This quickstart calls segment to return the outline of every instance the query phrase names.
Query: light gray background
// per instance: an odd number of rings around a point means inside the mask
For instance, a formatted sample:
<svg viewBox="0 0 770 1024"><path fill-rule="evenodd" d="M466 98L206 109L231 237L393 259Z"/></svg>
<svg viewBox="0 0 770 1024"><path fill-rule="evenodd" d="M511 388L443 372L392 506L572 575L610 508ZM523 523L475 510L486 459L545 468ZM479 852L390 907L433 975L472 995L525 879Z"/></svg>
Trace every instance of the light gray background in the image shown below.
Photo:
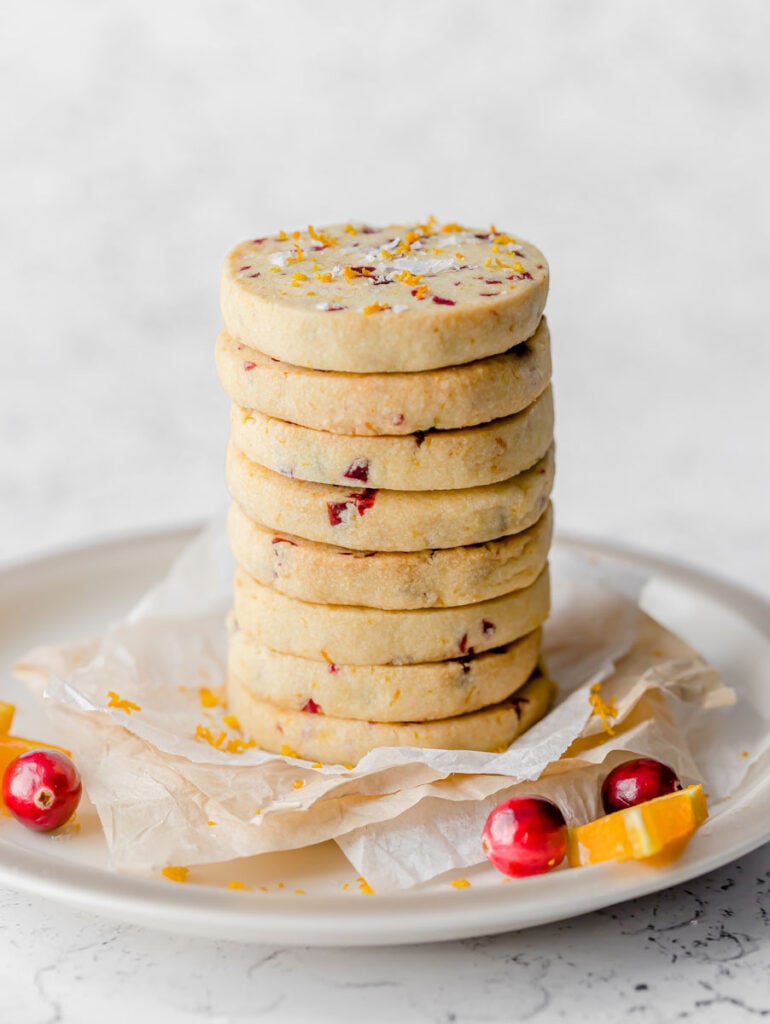
<svg viewBox="0 0 770 1024"><path fill-rule="evenodd" d="M0 351L0 562L101 536L204 518L223 504L222 466L227 412L213 370L219 267L228 247L241 238L279 228L354 218L376 222L436 215L483 226L492 221L535 242L550 258L558 422L558 526L639 545L699 564L758 589L769 590L767 392L770 383L768 197L770 6L757 2L520 2L209 2L83 2L4 4L0 34L0 108L5 146L0 173L0 283L4 329ZM670 1020L679 1012L743 1014L735 992L713 996L721 972L691 944L681 985L634 994L628 967L650 947L621 919L625 966L606 968L613 928L592 917L583 940L565 945L563 928L469 946L479 1000L450 996L426 951L438 1002L425 1000L401 1019L450 1020L453 1005L469 1020L497 1019L498 1004L482 1001L530 941L543 943L529 973L536 992L550 946L579 967L551 975L551 1010L532 996L530 1018L572 1013L580 975L596 979L595 1011L621 989L645 1005L639 1021ZM47 933L40 906L6 896L6 966L12 979L37 965L37 987L17 996L17 1021L77 1020L77 974L135 971L173 949L193 966L205 955L131 932L117 934L57 911ZM750 932L737 958L747 977L770 966L764 914L757 915L750 883L729 906ZM187 995L173 973L158 988L171 1020L224 1019L206 985ZM322 962L290 954L256 973L297 987ZM367 962L403 987L412 958L368 959L362 953L355 970L376 983ZM723 908L711 900L714 880L693 886L717 929ZM683 893L643 904L653 923L663 904L691 899ZM232 984L251 966L236 955ZM83 949L67 955L59 972L55 950ZM110 990L90 987L92 1001Z"/></svg>

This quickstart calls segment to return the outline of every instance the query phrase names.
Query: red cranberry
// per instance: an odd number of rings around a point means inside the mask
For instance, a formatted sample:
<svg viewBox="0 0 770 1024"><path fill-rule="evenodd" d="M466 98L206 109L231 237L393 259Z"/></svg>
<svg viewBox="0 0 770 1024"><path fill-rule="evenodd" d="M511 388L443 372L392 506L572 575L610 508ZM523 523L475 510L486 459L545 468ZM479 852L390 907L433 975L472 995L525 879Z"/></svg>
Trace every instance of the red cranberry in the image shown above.
<svg viewBox="0 0 770 1024"><path fill-rule="evenodd" d="M377 489L367 489L361 492L351 492L348 496L348 500L340 502L327 502L327 510L329 521L332 526L339 525L343 520L343 515L352 505L360 516L373 507L378 491Z"/></svg>
<svg viewBox="0 0 770 1024"><path fill-rule="evenodd" d="M345 501L341 502L327 502L327 509L329 521L331 526L339 525L342 522L344 513L350 506L350 502Z"/></svg>
<svg viewBox="0 0 770 1024"><path fill-rule="evenodd" d="M377 489L367 489L362 492L349 495L354 499L356 510L361 517L370 509L374 506L375 500L378 492Z"/></svg>
<svg viewBox="0 0 770 1024"><path fill-rule="evenodd" d="M601 793L603 808L608 813L639 804L682 789L680 781L675 773L669 766L650 758L640 758L623 763L611 771L604 781Z"/></svg>
<svg viewBox="0 0 770 1024"><path fill-rule="evenodd" d="M308 698L301 709L304 712L314 714L321 714L323 713L320 705L315 702L312 698Z"/></svg>
<svg viewBox="0 0 770 1024"><path fill-rule="evenodd" d="M567 848L567 827L563 814L555 804L545 799L534 797L523 797L508 800L497 806L488 817L482 833L482 848L493 865L506 875L520 877L547 872L562 862Z"/></svg>
<svg viewBox="0 0 770 1024"><path fill-rule="evenodd" d="M10 813L21 823L32 830L41 831L50 831L62 825L72 817L80 801L82 786L79 774L73 762L64 754L55 750L41 749L25 752L10 762L3 776L3 800Z"/></svg>
<svg viewBox="0 0 770 1024"><path fill-rule="evenodd" d="M343 474L345 478L359 480L365 483L368 482L369 474L369 459L361 457L354 460Z"/></svg>

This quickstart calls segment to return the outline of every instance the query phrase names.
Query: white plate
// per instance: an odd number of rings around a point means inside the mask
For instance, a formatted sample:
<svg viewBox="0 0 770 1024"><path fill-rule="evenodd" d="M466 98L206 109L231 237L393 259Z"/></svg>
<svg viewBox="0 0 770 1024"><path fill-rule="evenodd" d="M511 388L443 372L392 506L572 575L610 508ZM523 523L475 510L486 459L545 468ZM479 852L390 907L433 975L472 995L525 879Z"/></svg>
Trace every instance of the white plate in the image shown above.
<svg viewBox="0 0 770 1024"><path fill-rule="evenodd" d="M465 874L472 886L458 890L448 877L403 893L362 895L352 869L332 843L286 854L264 856L192 871L187 884L119 875L109 870L104 842L92 808L80 807L81 833L59 837L32 834L8 818L0 818L0 883L98 913L153 927L210 937L304 945L371 945L451 939L519 929L573 916L674 885L717 867L761 845L770 838L770 763L755 769L740 798L731 802L696 835L682 858L665 870L630 863L559 872L507 884L486 864ZM34 644L87 637L121 614L160 575L192 533L185 530L93 546L5 570L0 575L0 665L4 671L1 697L20 706L14 732L52 740L43 718L8 672L12 660ZM770 708L770 607L758 597L693 570L618 548L563 538L558 543L604 560L643 568L654 578L645 595L645 608L693 644L724 671L727 680L765 709ZM232 879L253 887L252 891L230 891L226 886Z"/></svg>

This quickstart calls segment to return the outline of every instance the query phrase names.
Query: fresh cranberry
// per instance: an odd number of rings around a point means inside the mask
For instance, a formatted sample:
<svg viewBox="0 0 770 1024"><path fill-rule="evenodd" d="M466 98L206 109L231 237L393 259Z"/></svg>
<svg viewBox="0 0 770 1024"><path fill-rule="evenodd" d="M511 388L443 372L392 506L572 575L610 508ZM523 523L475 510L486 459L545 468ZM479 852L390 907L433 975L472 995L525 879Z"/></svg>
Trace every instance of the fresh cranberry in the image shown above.
<svg viewBox="0 0 770 1024"><path fill-rule="evenodd" d="M493 865L508 876L522 877L546 872L557 866L564 858L567 846L567 827L563 814L555 804L545 799L534 797L523 797L508 800L497 806L488 817L482 833L482 848Z"/></svg>
<svg viewBox="0 0 770 1024"><path fill-rule="evenodd" d="M652 758L640 758L623 763L611 771L604 781L601 793L603 808L607 814L654 799L682 789L681 783L675 772L668 766Z"/></svg>
<svg viewBox="0 0 770 1024"><path fill-rule="evenodd" d="M64 754L55 750L41 749L25 752L10 762L3 776L3 800L10 813L21 823L32 830L41 831L50 831L62 825L72 817L80 801L82 786L79 774L73 762Z"/></svg>

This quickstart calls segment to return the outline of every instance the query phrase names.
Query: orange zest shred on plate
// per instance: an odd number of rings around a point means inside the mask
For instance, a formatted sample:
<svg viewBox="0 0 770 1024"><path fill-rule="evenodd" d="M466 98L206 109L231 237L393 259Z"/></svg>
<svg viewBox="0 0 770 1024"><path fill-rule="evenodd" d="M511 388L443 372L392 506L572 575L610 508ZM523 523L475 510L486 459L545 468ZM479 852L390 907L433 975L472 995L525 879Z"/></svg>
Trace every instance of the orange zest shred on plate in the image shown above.
<svg viewBox="0 0 770 1024"><path fill-rule="evenodd" d="M227 883L227 888L231 890L246 891L248 892L253 891L253 887L245 885L243 882L236 880L232 880Z"/></svg>
<svg viewBox="0 0 770 1024"><path fill-rule="evenodd" d="M361 894L366 895L374 895L375 892L363 877L359 877L357 880L358 887Z"/></svg>
<svg viewBox="0 0 770 1024"><path fill-rule="evenodd" d="M128 715L135 711L142 711L141 707L137 704L127 699L122 698L114 691L108 691L108 707L124 711Z"/></svg>
<svg viewBox="0 0 770 1024"><path fill-rule="evenodd" d="M602 682L599 682L592 685L588 699L592 709L592 714L600 718L604 729L610 737L616 733L609 720L612 718L617 718L618 714L614 696L609 702L605 701L601 695Z"/></svg>
<svg viewBox="0 0 770 1024"><path fill-rule="evenodd" d="M217 690L213 690L208 687L204 686L199 688L199 696L202 707L209 709L216 707L222 704L223 700L223 691L221 687Z"/></svg>
<svg viewBox="0 0 770 1024"><path fill-rule="evenodd" d="M222 730L215 737L210 728L199 723L196 728L195 739L204 741L216 749L221 749L227 738L227 732Z"/></svg>
<svg viewBox="0 0 770 1024"><path fill-rule="evenodd" d="M168 880L177 883L184 883L187 881L190 868L183 866L167 866L162 869L161 874Z"/></svg>
<svg viewBox="0 0 770 1024"><path fill-rule="evenodd" d="M451 884L453 888L458 889L471 888L471 883L467 879L463 878L457 878L451 880Z"/></svg>
<svg viewBox="0 0 770 1024"><path fill-rule="evenodd" d="M237 737L229 737L224 729L214 734L209 726L200 723L196 726L195 739L207 743L215 749L232 754L240 754L249 749L256 747L256 742L252 740L247 740ZM224 716L223 721L227 725L227 719L235 719L235 716Z"/></svg>

